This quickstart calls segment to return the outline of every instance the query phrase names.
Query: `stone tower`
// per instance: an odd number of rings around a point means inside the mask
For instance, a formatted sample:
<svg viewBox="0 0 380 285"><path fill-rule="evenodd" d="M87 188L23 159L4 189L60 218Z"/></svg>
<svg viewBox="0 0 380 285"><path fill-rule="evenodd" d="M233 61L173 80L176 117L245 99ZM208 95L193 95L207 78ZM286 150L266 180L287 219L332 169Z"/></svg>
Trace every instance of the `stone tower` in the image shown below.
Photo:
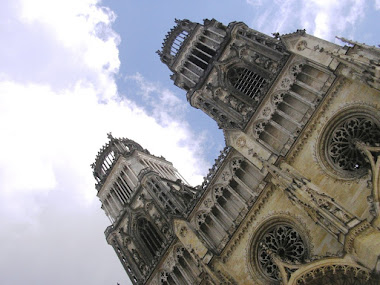
<svg viewBox="0 0 380 285"><path fill-rule="evenodd" d="M164 208L156 193L143 178L147 170L136 159L135 173L142 186L134 186L154 203L154 208L165 220L170 238L164 235L141 200L128 204L126 212L144 213L159 242L151 241L159 255L152 260L140 250L138 238L144 227L139 228L139 218L117 218L106 232L107 239L114 247L135 284L376 284L380 283L380 49L342 39L347 45L343 47L307 34L303 29L291 34L268 36L247 27L244 23L234 22L226 26L215 20L205 20L203 25L186 20L176 20L176 26L169 31L158 54L171 71L174 84L184 90L190 104L208 114L223 129L227 146L221 153L202 184L194 188L152 170L148 173L164 181L162 192L173 193L172 205L188 205L178 213ZM141 153L149 154L143 150L123 153L123 162ZM107 183L109 172L102 174ZM95 176L101 171L97 165Z"/></svg>
<svg viewBox="0 0 380 285"><path fill-rule="evenodd" d="M186 219L195 201L195 189L189 186L172 164L163 158L152 155L137 143L131 140L123 138L115 138L109 133L109 141L99 152L93 165L93 173L96 180L97 195L102 203L102 207L112 224L105 231L107 242L112 245L131 280L137 284L143 283L147 276L157 264L161 257L173 241L174 235L171 225L174 217Z"/></svg>

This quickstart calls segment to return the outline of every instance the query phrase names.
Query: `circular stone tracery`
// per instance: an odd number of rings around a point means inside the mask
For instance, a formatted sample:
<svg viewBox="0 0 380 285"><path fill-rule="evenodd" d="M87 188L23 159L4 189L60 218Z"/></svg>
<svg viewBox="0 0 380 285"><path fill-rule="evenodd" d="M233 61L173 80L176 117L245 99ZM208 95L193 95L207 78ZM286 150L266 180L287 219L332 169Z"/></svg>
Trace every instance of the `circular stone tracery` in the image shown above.
<svg viewBox="0 0 380 285"><path fill-rule="evenodd" d="M280 276L278 268L271 259L269 252L271 252L283 261L294 263L299 263L303 262L307 255L307 249L301 236L294 228L289 225L275 225L265 232L259 240L259 244L257 252L257 260L260 269L264 275L273 281L280 281Z"/></svg>
<svg viewBox="0 0 380 285"><path fill-rule="evenodd" d="M364 174L369 166L369 163L365 160L365 156L361 152L356 146L356 142L363 142L373 146L380 142L380 127L371 118L364 116L357 116L353 117L350 117L338 123L332 131L328 139L326 151L327 157L332 165L338 170L345 173L350 176L359 176Z"/></svg>

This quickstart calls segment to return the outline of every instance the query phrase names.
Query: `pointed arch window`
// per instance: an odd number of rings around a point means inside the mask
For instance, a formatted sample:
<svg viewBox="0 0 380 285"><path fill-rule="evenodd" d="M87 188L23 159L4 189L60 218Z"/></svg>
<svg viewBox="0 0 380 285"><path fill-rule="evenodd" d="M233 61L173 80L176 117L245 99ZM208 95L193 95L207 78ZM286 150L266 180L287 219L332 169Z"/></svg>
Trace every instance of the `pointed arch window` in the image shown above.
<svg viewBox="0 0 380 285"><path fill-rule="evenodd" d="M261 89L267 84L266 79L260 75L247 68L239 66L237 66L229 69L227 74L227 78L232 87L241 93L256 101L259 101L259 94L261 93Z"/></svg>
<svg viewBox="0 0 380 285"><path fill-rule="evenodd" d="M145 218L140 218L137 223L137 227L138 233L144 245L148 250L152 256L155 256L162 250L163 246L163 239L157 231L153 224Z"/></svg>

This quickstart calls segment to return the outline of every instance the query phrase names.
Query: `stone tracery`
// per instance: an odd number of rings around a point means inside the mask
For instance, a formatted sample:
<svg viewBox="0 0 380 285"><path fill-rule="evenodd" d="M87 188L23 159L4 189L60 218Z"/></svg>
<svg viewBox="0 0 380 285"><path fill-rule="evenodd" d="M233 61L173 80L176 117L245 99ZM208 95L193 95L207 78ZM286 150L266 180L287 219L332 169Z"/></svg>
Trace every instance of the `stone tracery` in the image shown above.
<svg viewBox="0 0 380 285"><path fill-rule="evenodd" d="M380 128L374 121L367 117L355 116L356 117L351 117L338 124L333 131L328 141L327 152L334 166L340 170L349 172L350 173L358 175L362 174L369 166L361 152L354 144L359 141L373 145L380 142Z"/></svg>
<svg viewBox="0 0 380 285"><path fill-rule="evenodd" d="M342 110L333 117L321 133L319 140L318 155L318 159L322 162L321 166L331 174L337 178L352 179L365 175L370 167L370 165L366 157L358 146L358 143L374 147L380 144L380 118L374 114L378 113L374 108L364 105L352 105Z"/></svg>
<svg viewBox="0 0 380 285"><path fill-rule="evenodd" d="M273 261L268 251L269 250L285 261L293 263L298 263L303 262L307 254L306 246L300 234L289 224L278 224L268 229L259 239L259 246L257 250L257 259L259 267L263 274L272 281L280 281L280 276L277 265Z"/></svg>

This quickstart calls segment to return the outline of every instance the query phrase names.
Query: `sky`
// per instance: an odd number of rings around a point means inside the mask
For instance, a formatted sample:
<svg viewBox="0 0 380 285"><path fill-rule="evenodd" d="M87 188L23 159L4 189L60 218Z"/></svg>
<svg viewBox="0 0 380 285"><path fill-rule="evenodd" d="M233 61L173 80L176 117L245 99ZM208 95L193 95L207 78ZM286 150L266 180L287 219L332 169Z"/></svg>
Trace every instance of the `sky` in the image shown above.
<svg viewBox="0 0 380 285"><path fill-rule="evenodd" d="M279 1L249 0L138 1L96 0L0 0L0 225L0 285L30 284L60 284L122 285L131 284L112 248L106 243L103 232L110 223L101 209L94 185L91 166L99 149L107 142L107 133L111 132L116 137L127 137L136 141L155 155L166 157L192 185L199 185L224 145L223 135L214 122L200 111L190 107L186 100L185 92L172 85L169 69L161 63L155 51L159 49L166 34L174 25L174 18L187 19L202 23L203 19L214 18L225 24L234 21L242 21L252 28L268 34L275 32L288 33L305 28L308 33L341 44L333 37L341 36L372 45L379 45L380 0L347 0L343 1L325 0L283 0Z"/></svg>

